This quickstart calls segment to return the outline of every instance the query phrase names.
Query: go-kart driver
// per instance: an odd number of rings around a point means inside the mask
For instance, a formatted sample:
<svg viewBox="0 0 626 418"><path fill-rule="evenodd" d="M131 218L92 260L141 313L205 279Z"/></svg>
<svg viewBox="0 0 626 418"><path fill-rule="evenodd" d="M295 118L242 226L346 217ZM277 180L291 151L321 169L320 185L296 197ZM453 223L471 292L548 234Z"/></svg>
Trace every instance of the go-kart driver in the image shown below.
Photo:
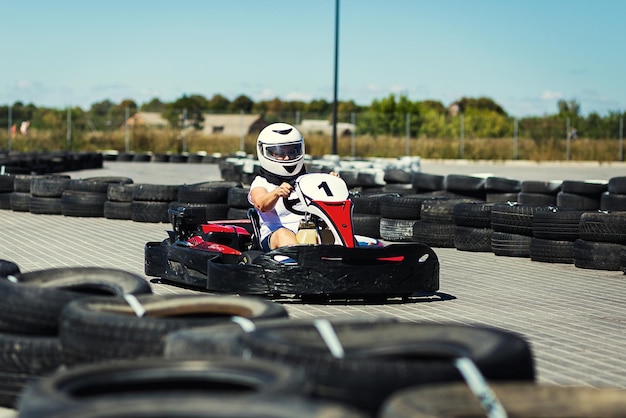
<svg viewBox="0 0 626 418"><path fill-rule="evenodd" d="M300 222L303 218L302 212L298 211L295 205L296 211L285 205L285 200L294 202L298 199L292 185L294 180L300 176L306 174L304 163L305 148L304 139L300 132L291 125L279 122L268 125L259 134L257 141L257 155L261 166L259 174L251 183L248 199L258 212L260 220L260 239L263 250L267 251L283 246L297 244L296 235Z"/></svg>

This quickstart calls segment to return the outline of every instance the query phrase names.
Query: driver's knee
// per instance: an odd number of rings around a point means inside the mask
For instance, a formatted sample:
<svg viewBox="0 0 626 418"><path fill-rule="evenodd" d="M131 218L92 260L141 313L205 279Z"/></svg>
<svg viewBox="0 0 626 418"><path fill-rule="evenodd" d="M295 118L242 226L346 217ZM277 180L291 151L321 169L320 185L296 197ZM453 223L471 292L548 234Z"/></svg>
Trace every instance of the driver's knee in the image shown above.
<svg viewBox="0 0 626 418"><path fill-rule="evenodd" d="M279 228L272 233L270 240L270 248L273 249L284 246L296 244L297 242L295 233L290 230L286 228Z"/></svg>

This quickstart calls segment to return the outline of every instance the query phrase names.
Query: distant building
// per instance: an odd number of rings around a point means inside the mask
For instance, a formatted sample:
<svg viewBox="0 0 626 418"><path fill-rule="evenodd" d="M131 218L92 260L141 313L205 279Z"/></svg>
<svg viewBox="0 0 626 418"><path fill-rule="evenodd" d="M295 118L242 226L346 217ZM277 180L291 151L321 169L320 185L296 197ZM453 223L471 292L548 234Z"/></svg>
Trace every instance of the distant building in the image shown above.
<svg viewBox="0 0 626 418"><path fill-rule="evenodd" d="M256 135L268 124L260 114L253 115L243 114L216 114L204 113L204 118L202 133L208 135L240 136L242 134L247 135L251 134ZM164 128L169 126L169 122L158 112L138 112L128 119L129 127L142 126L153 128Z"/></svg>
<svg viewBox="0 0 626 418"><path fill-rule="evenodd" d="M295 127L304 135L319 134L328 135L332 135L332 124L329 120L325 120L303 119L301 123ZM356 128L354 124L351 123L337 122L337 132L338 136L348 136L355 132Z"/></svg>
<svg viewBox="0 0 626 418"><path fill-rule="evenodd" d="M129 127L142 126L156 128L163 128L169 126L168 121L161 116L161 113L157 112L144 112L140 111L129 117L128 122Z"/></svg>
<svg viewBox="0 0 626 418"><path fill-rule="evenodd" d="M227 136L256 135L266 126L269 124L260 114L253 115L243 114L207 114L203 114L204 119L202 133L209 135L213 135L218 134Z"/></svg>

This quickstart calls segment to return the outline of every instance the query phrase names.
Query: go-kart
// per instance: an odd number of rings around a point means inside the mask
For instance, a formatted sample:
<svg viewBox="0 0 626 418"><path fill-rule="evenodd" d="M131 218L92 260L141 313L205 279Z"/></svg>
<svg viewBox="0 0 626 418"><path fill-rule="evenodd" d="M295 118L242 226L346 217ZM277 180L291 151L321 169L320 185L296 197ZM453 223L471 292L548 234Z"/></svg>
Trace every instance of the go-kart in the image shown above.
<svg viewBox="0 0 626 418"><path fill-rule="evenodd" d="M249 209L245 220L204 221L201 211L193 207L170 209L172 228L167 239L161 242L148 242L145 246L145 275L158 277L163 281L212 292L298 298L371 298L406 297L416 294L434 294L439 288L439 260L430 246L419 243L396 243L387 245L377 239L355 235L352 222L352 203L346 183L337 176L321 173L301 175L293 184L298 200L285 200L285 205L304 217L297 235L299 244L282 247L266 252L261 251L259 215L254 208Z"/></svg>

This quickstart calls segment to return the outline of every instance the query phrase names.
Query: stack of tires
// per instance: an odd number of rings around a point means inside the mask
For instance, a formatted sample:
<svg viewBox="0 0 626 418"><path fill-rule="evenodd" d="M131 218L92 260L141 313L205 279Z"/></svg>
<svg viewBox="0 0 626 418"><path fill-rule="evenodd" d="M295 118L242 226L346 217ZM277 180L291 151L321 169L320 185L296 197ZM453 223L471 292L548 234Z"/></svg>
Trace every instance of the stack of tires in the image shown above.
<svg viewBox="0 0 626 418"><path fill-rule="evenodd" d="M132 220L132 209L133 193L134 183L128 183L126 184L120 183L118 184L109 184L107 190L107 200L104 204L104 217L109 219Z"/></svg>
<svg viewBox="0 0 626 418"><path fill-rule="evenodd" d="M621 177L614 177L608 180L607 191L602 194L600 209L607 211L626 211L626 176Z"/></svg>
<svg viewBox="0 0 626 418"><path fill-rule="evenodd" d="M165 346L165 357L172 359L207 359L217 356L224 356L268 360L304 371L308 378L314 398L335 402L355 408L371 417L375 417L384 401L395 393L409 387L423 387L437 383L459 382L463 379L455 365L455 359L467 356L489 382L514 381L533 382L535 378L534 363L529 345L522 337L510 332L490 327L443 324L419 324L387 318L359 319L333 319L260 321L254 324L232 323L209 327L179 330L167 335Z"/></svg>
<svg viewBox="0 0 626 418"><path fill-rule="evenodd" d="M423 201L435 198L431 195L421 194L411 194L402 196L398 194L387 194L380 197L380 235L382 239L393 242L414 241L414 233L416 226L421 218L421 210Z"/></svg>
<svg viewBox="0 0 626 418"><path fill-rule="evenodd" d="M593 212L584 212L580 218L580 238L574 244L574 263L577 267L601 270L616 271L623 270L626 274L626 211L607 212L602 210Z"/></svg>
<svg viewBox="0 0 626 418"><path fill-rule="evenodd" d="M603 193L607 191L607 182L602 182L566 180L562 182L561 190L556 197L556 202L558 207L566 207L586 211L594 211L600 209L601 197Z"/></svg>
<svg viewBox="0 0 626 418"><path fill-rule="evenodd" d="M475 252L492 252L492 238L493 230L491 227L491 210L494 203L468 202L462 202L455 205L453 209L454 235L454 246L457 250Z"/></svg>
<svg viewBox="0 0 626 418"><path fill-rule="evenodd" d="M120 297L125 294L151 293L150 285L142 277L119 270L96 268L71 268L51 269L22 273L16 264L6 260L0 260L0 352L0 405L14 409L17 401L25 387L29 384L53 373L66 365L66 358L59 336L59 318L66 305L75 300L95 295L102 297Z"/></svg>
<svg viewBox="0 0 626 418"><path fill-rule="evenodd" d="M227 181L212 181L180 186L178 190L178 197L176 201L171 203L170 207L175 208L179 207L192 208L199 208L195 210L203 210L205 214L205 220L207 221L228 219L228 215L230 207L228 201L229 189L234 188L242 189L241 182Z"/></svg>
<svg viewBox="0 0 626 418"><path fill-rule="evenodd" d="M530 247L533 234L532 229L533 212L540 209L536 206L518 203L518 202L495 203L491 209L491 228L493 229L492 240L492 250L494 254L499 256L520 257L530 258Z"/></svg>
<svg viewBox="0 0 626 418"><path fill-rule="evenodd" d="M548 206L540 210L534 211L532 219L532 235L530 246L530 260L540 262L570 264L574 264L574 251L575 241L579 239L579 227L580 219L584 211L571 208L567 208Z"/></svg>
<svg viewBox="0 0 626 418"><path fill-rule="evenodd" d="M11 209L11 195L14 190L14 175L10 174L0 174L0 209L9 210Z"/></svg>
<svg viewBox="0 0 626 418"><path fill-rule="evenodd" d="M352 196L353 212L353 226L355 234L375 238L381 238L380 228L382 216L381 213L381 202L382 198L389 195L393 196L397 196L396 194L386 193L359 193Z"/></svg>
<svg viewBox="0 0 626 418"><path fill-rule="evenodd" d="M249 187L241 187L237 186L228 188L227 199L228 208L227 217L229 219L247 219L247 210L254 206L248 201L248 196L250 189Z"/></svg>
<svg viewBox="0 0 626 418"><path fill-rule="evenodd" d="M144 184L135 184L132 190L131 215L132 220L136 222L159 223L168 223L170 219L168 211L171 203L177 200L179 186L175 185Z"/></svg>
<svg viewBox="0 0 626 418"><path fill-rule="evenodd" d="M415 223L413 236L413 240L419 242L423 243L431 247L446 248L455 248L456 240L455 236L458 228L456 224L454 212L457 205L470 202L479 203L469 199L462 199L454 198L452 199L430 199L426 200L422 203L420 220Z"/></svg>
<svg viewBox="0 0 626 418"><path fill-rule="evenodd" d="M61 211L64 216L85 217L104 217L104 207L107 200L108 188L110 184L129 184L133 182L132 179L125 177L113 177L104 176L81 179L70 179L66 190L63 191L61 198Z"/></svg>
<svg viewBox="0 0 626 418"><path fill-rule="evenodd" d="M62 205L62 196L65 191L70 185L70 176L54 175L48 175L46 176L33 176L31 180L29 207L30 213L37 214L48 214L59 215L63 214Z"/></svg>
<svg viewBox="0 0 626 418"><path fill-rule="evenodd" d="M17 174L14 176L13 189L10 196L10 210L18 212L29 212L30 193L31 181L33 176L29 174Z"/></svg>
<svg viewBox="0 0 626 418"><path fill-rule="evenodd" d="M557 194L561 191L562 183L561 181L533 181L529 180L527 181L522 181L521 188L516 201L519 203L527 205L544 206L557 206Z"/></svg>

